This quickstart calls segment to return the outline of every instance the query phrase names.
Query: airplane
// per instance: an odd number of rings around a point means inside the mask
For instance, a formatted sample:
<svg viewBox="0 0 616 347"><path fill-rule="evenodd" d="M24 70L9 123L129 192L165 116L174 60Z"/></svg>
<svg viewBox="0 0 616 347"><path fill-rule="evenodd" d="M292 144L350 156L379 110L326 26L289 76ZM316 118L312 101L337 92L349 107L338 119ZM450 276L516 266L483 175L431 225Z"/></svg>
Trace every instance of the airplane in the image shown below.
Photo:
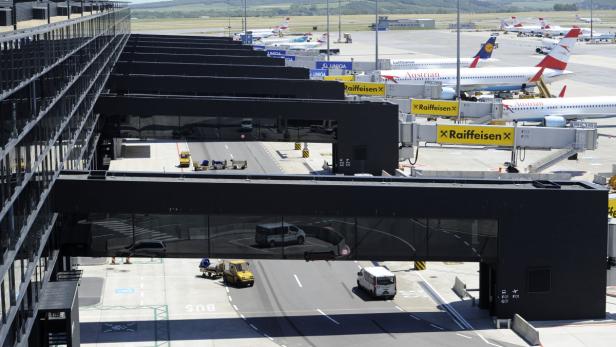
<svg viewBox="0 0 616 347"><path fill-rule="evenodd" d="M581 28L579 26L565 27L554 25L546 24L544 20L541 18L542 30L543 35L548 37L563 36L567 33L574 28L580 28L581 30L581 36L588 35L589 37L591 32L589 28Z"/></svg>
<svg viewBox="0 0 616 347"><path fill-rule="evenodd" d="M542 33L542 25L525 25L520 22L515 16L512 16L512 22L513 23L509 24L504 21L501 21L501 29L505 31L505 33L510 32L514 32L519 34L534 35ZM539 18L540 21L543 21L543 18Z"/></svg>
<svg viewBox="0 0 616 347"><path fill-rule="evenodd" d="M303 42L307 42L309 41L311 36L309 35L300 35L302 36L284 37L275 37L261 38L255 43L261 45L280 44L294 43Z"/></svg>
<svg viewBox="0 0 616 347"><path fill-rule="evenodd" d="M290 19L288 16L280 25L272 28L266 29L250 29L247 31L252 33L253 40L256 40L273 36L273 35L280 34L288 30L289 26ZM234 33L234 39L239 40L240 37L246 33L243 32Z"/></svg>
<svg viewBox="0 0 616 347"><path fill-rule="evenodd" d="M510 99L502 101L503 107L503 119L510 121L521 121L542 122L547 126L566 126L567 122L572 120L583 119L616 117L616 96L596 96L594 97L549 98L527 99Z"/></svg>
<svg viewBox="0 0 616 347"><path fill-rule="evenodd" d="M297 42L285 43L275 44L272 46L284 48L288 50L308 50L320 47L326 42L327 38L327 34L325 32L320 38L315 41Z"/></svg>
<svg viewBox="0 0 616 347"><path fill-rule="evenodd" d="M460 83L461 91L503 91L524 90L529 87L533 87L542 79L546 84L566 78L574 72L566 70L571 51L581 31L579 28L573 28L539 64L533 67L487 67L479 69L471 68L460 68ZM385 70L378 71L382 80L395 83L422 85L429 81L441 82L443 86L442 99L454 99L456 95L454 88L456 84L456 69L447 69Z"/></svg>
<svg viewBox="0 0 616 347"><path fill-rule="evenodd" d="M592 23L601 22L601 19L599 18L593 17L592 19L588 17L580 17L580 16L576 14L576 19L579 21L586 22L584 23L589 23L594 22Z"/></svg>
<svg viewBox="0 0 616 347"><path fill-rule="evenodd" d="M455 68L457 64L457 58L431 58L429 59L393 59L390 61L391 69L395 70L404 69L423 69L446 68ZM496 36L490 36L488 40L482 46L476 55L471 58L460 58L460 66L473 68L477 67L478 63L483 62L490 63L498 60L491 58L491 56L495 46Z"/></svg>

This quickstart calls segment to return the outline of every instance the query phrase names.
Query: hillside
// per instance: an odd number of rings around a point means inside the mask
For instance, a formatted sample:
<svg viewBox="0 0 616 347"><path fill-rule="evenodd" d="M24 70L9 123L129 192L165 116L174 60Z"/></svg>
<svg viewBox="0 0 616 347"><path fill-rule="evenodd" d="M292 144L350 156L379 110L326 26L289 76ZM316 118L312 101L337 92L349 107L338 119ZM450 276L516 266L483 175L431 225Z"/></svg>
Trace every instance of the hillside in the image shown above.
<svg viewBox="0 0 616 347"><path fill-rule="evenodd" d="M145 3L132 5L134 16L140 18L191 18L239 16L243 13L241 0L214 0L207 2L200 0L172 0L149 3ZM580 8L586 7L587 0L548 0L544 1L528 0L461 0L461 5L464 13L492 13L552 10L555 4L575 4ZM291 16L326 15L326 10L325 0L248 0L248 16ZM435 14L456 12L451 0L379 0L379 14L414 14L428 13ZM342 13L348 15L374 13L374 0L340 0ZM604 8L611 7L616 9L616 0L594 0L594 6ZM330 14L338 14L338 0L330 0Z"/></svg>

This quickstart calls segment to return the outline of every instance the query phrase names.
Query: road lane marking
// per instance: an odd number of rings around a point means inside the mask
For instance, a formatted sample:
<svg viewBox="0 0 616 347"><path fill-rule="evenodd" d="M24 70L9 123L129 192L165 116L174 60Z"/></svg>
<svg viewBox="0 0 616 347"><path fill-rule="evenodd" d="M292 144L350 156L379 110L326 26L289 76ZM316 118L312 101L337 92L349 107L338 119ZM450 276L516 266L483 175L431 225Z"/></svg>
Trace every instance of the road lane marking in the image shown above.
<svg viewBox="0 0 616 347"><path fill-rule="evenodd" d="M258 331L258 328L254 325L251 323L249 324L253 329Z"/></svg>
<svg viewBox="0 0 616 347"><path fill-rule="evenodd" d="M268 335L266 334L262 334L269 339L269 340L274 341L274 339Z"/></svg>
<svg viewBox="0 0 616 347"><path fill-rule="evenodd" d="M434 324L431 324L429 325L435 328L440 330L444 330L445 329L439 326Z"/></svg>
<svg viewBox="0 0 616 347"><path fill-rule="evenodd" d="M317 310L320 314L324 316L334 323L338 325L340 325L340 323L326 314L320 309L317 309Z"/></svg>
<svg viewBox="0 0 616 347"><path fill-rule="evenodd" d="M234 309L237 311L239 311L238 307L235 305L233 305Z"/></svg>
<svg viewBox="0 0 616 347"><path fill-rule="evenodd" d="M466 241L464 241L464 243L466 246L470 246L470 244Z"/></svg>
<svg viewBox="0 0 616 347"><path fill-rule="evenodd" d="M360 265L356 265L359 267L357 268L361 270L362 268L362 266Z"/></svg>
<svg viewBox="0 0 616 347"><path fill-rule="evenodd" d="M416 274L422 281L426 288L424 289L428 289L430 296L437 301L437 304L442 305L455 323L462 329L467 330L474 330L474 327L456 310L449 304L445 300L426 280L420 273L416 272Z"/></svg>
<svg viewBox="0 0 616 347"><path fill-rule="evenodd" d="M496 344L490 342L486 339L480 334L477 332L474 333L481 338L485 343L496 347L503 347L503 346Z"/></svg>
<svg viewBox="0 0 616 347"><path fill-rule="evenodd" d="M454 238L455 237L458 239L462 238L456 234L454 234Z"/></svg>
<svg viewBox="0 0 616 347"><path fill-rule="evenodd" d="M293 275L299 287L301 288L303 287L297 275L295 274Z"/></svg>
<svg viewBox="0 0 616 347"><path fill-rule="evenodd" d="M228 297L228 298L230 302L232 302L232 298L229 294Z"/></svg>
<svg viewBox="0 0 616 347"><path fill-rule="evenodd" d="M408 315L416 320L422 320L420 318L412 314L410 314Z"/></svg>
<svg viewBox="0 0 616 347"><path fill-rule="evenodd" d="M227 144L224 145L224 146L227 151L229 148Z"/></svg>
<svg viewBox="0 0 616 347"><path fill-rule="evenodd" d="M240 312L240 317L244 320L246 320L246 317L242 314Z"/></svg>
<svg viewBox="0 0 616 347"><path fill-rule="evenodd" d="M227 293L229 293L229 288L227 287L225 287Z"/></svg>
<svg viewBox="0 0 616 347"><path fill-rule="evenodd" d="M230 153L231 160L232 159L234 158L233 154Z"/></svg>
<svg viewBox="0 0 616 347"><path fill-rule="evenodd" d="M468 338L466 339L470 339L473 337L468 336L458 333L455 334L461 337Z"/></svg>
<svg viewBox="0 0 616 347"><path fill-rule="evenodd" d="M402 312L404 312L404 310L398 306L396 304L395 308Z"/></svg>

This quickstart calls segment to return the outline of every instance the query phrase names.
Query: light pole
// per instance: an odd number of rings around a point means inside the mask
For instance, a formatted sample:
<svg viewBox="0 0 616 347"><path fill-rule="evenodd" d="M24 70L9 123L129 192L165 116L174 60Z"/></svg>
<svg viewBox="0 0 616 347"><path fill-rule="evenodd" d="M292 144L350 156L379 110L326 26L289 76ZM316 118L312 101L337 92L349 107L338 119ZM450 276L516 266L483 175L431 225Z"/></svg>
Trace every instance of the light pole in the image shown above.
<svg viewBox="0 0 616 347"><path fill-rule="evenodd" d="M341 11L342 13L341 6L341 0L338 0L338 29L339 33L338 40L339 43L343 41L340 40L342 39L341 34Z"/></svg>
<svg viewBox="0 0 616 347"><path fill-rule="evenodd" d="M327 61L330 61L330 27L329 8L329 0L327 0L326 5L326 14L327 40Z"/></svg>
<svg viewBox="0 0 616 347"><path fill-rule="evenodd" d="M245 36L247 33L247 0L244 0L244 11L243 26L243 30Z"/></svg>
<svg viewBox="0 0 616 347"><path fill-rule="evenodd" d="M460 98L460 0L457 0L457 48L456 71L456 97L458 101L458 114L457 118L458 124L460 121L460 114L461 116L460 107L460 103L461 105Z"/></svg>
<svg viewBox="0 0 616 347"><path fill-rule="evenodd" d="M590 21L591 33L591 37L590 41L592 44L593 40L593 6L593 1L591 0L590 3Z"/></svg>
<svg viewBox="0 0 616 347"><path fill-rule="evenodd" d="M378 50L378 33L379 29L378 10L378 0L375 0L375 70L379 70L379 65L378 61L379 57Z"/></svg>

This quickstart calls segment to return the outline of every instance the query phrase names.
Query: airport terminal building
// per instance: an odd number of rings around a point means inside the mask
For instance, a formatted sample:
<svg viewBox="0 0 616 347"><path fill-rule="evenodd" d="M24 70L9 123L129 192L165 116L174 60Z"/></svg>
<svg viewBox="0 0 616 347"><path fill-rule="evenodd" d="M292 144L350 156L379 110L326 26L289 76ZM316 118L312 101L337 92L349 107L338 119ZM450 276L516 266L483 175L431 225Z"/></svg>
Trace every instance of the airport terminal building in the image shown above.
<svg viewBox="0 0 616 347"><path fill-rule="evenodd" d="M496 317L510 318L517 312L530 319L595 319L605 315L606 190L583 182L384 177L398 168L398 106L386 101L346 100L342 83L309 80L309 69L285 66L285 59L272 58L228 38L139 35L130 34L130 10L119 3L70 3L71 20L0 34L0 237L3 255L0 261L1 346L79 345L78 274L70 257L116 257L117 244L124 247L139 240L135 230L150 229L149 239L168 240L165 257L189 258L206 256L224 258L327 260L464 261L480 263L479 307ZM250 141L332 143L333 176L245 175L193 173L106 172L124 137L176 142L180 139L205 142ZM302 226L302 246L259 248L233 237L245 232L249 241L262 226L287 223ZM13 18L29 21L33 14L22 6ZM250 133L242 127L245 118L251 118ZM367 172L379 177L353 176ZM42 6L35 2L29 10Z"/></svg>

